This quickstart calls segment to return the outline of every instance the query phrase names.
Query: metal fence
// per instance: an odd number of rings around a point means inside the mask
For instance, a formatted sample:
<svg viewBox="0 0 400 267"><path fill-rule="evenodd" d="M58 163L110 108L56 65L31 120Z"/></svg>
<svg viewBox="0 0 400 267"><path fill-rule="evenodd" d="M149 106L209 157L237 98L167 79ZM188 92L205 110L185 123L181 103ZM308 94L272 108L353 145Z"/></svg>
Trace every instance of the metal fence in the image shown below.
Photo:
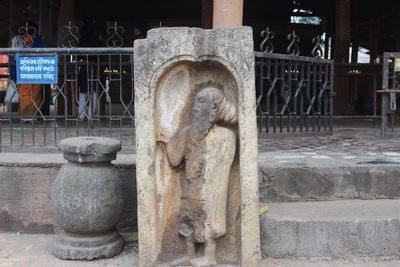
<svg viewBox="0 0 400 267"><path fill-rule="evenodd" d="M279 54L273 53L273 45L271 41L273 34L268 29L261 34L265 37L260 47L261 52L255 52L256 66L257 109L258 127L260 133L300 133L313 132L333 134L333 103L334 89L333 85L334 65L332 60L325 59L321 58L322 54L322 50L319 37L314 38L315 45L312 51L312 57L299 56L300 50L297 44L299 38L294 31L288 35L289 45L287 49L288 54Z"/></svg>
<svg viewBox="0 0 400 267"><path fill-rule="evenodd" d="M133 72L133 47L122 48L123 42L120 33L124 31L116 23L106 29L110 35L107 39L107 48L79 48L78 28L71 23L63 28L65 34L59 48L0 48L0 55L8 56L8 63L0 63L0 146L21 145L27 146L56 145L61 139L72 136L89 135L107 136L120 139L125 148L134 147L134 95ZM261 33L264 38L260 46L260 52L255 52L256 66L257 113L259 133L332 133L333 97L333 61L322 58L321 38L317 37L312 40L315 44L311 57L300 56L300 50L297 44L299 38L294 31L288 35L289 43L286 54L273 53L273 33L267 29ZM58 55L58 84L46 85L18 85L18 103L5 103L4 99L7 89L11 84L12 71L16 69L15 58L17 54L36 56L45 55ZM28 32L29 28L27 24L21 31Z"/></svg>
<svg viewBox="0 0 400 267"><path fill-rule="evenodd" d="M394 130L395 124L395 113L397 109L397 96L400 92L400 52L385 52L383 56L383 69L382 90L378 90L378 93L382 93L381 99L382 103L381 108L382 108L381 117L382 115L381 134L383 138L389 134L388 130L389 126Z"/></svg>
<svg viewBox="0 0 400 267"><path fill-rule="evenodd" d="M107 136L120 139L124 146L134 145L134 96L133 73L133 48L29 48L15 49L5 48L0 50L0 54L9 56L9 61L0 65L2 72L0 85L4 97L4 93L10 85L10 76L15 66L14 56L18 53L34 56L47 55L58 55L58 84L50 85L25 85L23 93L21 84L18 88L18 103L4 103L4 98L0 111L0 145L26 145L30 146L55 145L63 138L82 135L92 135Z"/></svg>

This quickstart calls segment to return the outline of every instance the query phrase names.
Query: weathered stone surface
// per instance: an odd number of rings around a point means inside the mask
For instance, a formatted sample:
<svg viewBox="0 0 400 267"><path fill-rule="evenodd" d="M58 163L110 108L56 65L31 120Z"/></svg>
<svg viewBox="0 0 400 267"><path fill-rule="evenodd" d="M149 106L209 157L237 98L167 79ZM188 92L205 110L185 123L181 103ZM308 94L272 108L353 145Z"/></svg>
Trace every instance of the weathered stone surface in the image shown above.
<svg viewBox="0 0 400 267"><path fill-rule="evenodd" d="M221 237L227 234L227 202L231 168L236 150L236 135L234 130L221 124L237 125L237 106L228 101L222 91L223 85L206 82L200 85L192 102L191 119L187 126L177 130L175 134L169 139L161 132L159 142L164 144L165 153L171 167L176 168L184 164L183 172L184 178L181 182L181 199L178 224L170 228L177 232L185 239L186 247L186 253L192 266L207 266L216 265L217 243ZM202 246L205 253L195 252Z"/></svg>
<svg viewBox="0 0 400 267"><path fill-rule="evenodd" d="M305 202L287 203L269 203L270 210L261 216L262 256L276 258L301 258L356 261L365 260L383 260L400 258L400 200L341 200L339 201Z"/></svg>
<svg viewBox="0 0 400 267"><path fill-rule="evenodd" d="M83 234L76 235L66 232L59 233L54 239L56 245L52 247L52 252L57 258L73 260L91 260L103 258L109 258L114 256L121 252L123 248L124 242L123 240L117 231L112 231L108 233L102 233L98 235L81 235Z"/></svg>
<svg viewBox="0 0 400 267"><path fill-rule="evenodd" d="M83 233L88 234L108 231L114 228L119 221L123 207L123 197L119 174L115 167L110 164L86 164L66 163L60 170L56 179L53 184L54 189L52 193L53 216L61 227L66 231L74 233Z"/></svg>
<svg viewBox="0 0 400 267"><path fill-rule="evenodd" d="M0 231L11 232L19 232L23 234L31 233L35 234L44 233L54 233L54 222L51 207L51 188L54 180L63 164L54 162L54 158L59 156L55 154L49 159L47 164L39 163L32 163L25 165L17 163L0 166ZM117 227L118 231L123 234L137 232L137 207L136 184L135 165L131 164L115 164L118 170L124 197L124 211L120 222Z"/></svg>
<svg viewBox="0 0 400 267"><path fill-rule="evenodd" d="M251 28L241 27L210 30L191 28L164 28L149 31L147 39L135 41L135 98L137 161L138 207L139 241L140 245L139 258L139 266L151 266L161 261L177 260L187 254L187 245L176 229L182 205L181 198L184 188L181 181L187 178L188 173L176 167L166 155L164 144L156 144L156 140L165 137L168 141L180 132L185 137L184 130L194 120L191 115L200 84L209 81L221 84L227 101L237 107L238 122L232 129L238 139L236 152L230 172L226 212L226 233L216 240L216 257L218 262L241 262L242 266L257 266L260 260L258 201L257 150L257 133L255 115L255 100L253 43ZM191 156L186 153L185 166L190 161ZM205 165L214 163L207 158ZM185 141L175 143L186 146ZM201 265L200 261L191 264ZM177 165L183 161L177 160Z"/></svg>
<svg viewBox="0 0 400 267"><path fill-rule="evenodd" d="M65 159L69 161L82 162L104 162L108 161L115 160L117 152L121 150L121 142L117 140L111 138L92 136L82 136L80 137L76 137L68 138L61 140L59 144L59 148L63 153Z"/></svg>
<svg viewBox="0 0 400 267"><path fill-rule="evenodd" d="M355 198L360 199L400 198L400 167L396 165L382 165L374 166L362 165L326 167L323 165L319 167L266 167L266 162L260 162L260 202L277 202L300 201L351 199Z"/></svg>
<svg viewBox="0 0 400 267"><path fill-rule="evenodd" d="M79 137L62 141L60 148L64 153L64 158L71 158L65 155L73 155L73 159L64 165L60 170L54 182L51 196L52 200L53 215L57 227L63 229L57 236L52 251L55 256L62 259L81 259L90 260L100 258L112 257L120 252L123 246L123 239L116 230L116 226L121 218L124 202L124 198L118 171L106 158L115 158L116 153L120 148L119 141L106 138ZM89 160L82 156L92 156Z"/></svg>

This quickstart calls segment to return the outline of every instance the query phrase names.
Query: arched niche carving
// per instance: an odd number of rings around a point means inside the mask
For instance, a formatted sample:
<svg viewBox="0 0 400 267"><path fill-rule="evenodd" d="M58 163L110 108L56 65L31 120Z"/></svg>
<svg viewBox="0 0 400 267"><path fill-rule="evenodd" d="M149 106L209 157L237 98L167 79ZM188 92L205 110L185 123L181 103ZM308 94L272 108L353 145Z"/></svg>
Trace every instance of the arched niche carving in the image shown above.
<svg viewBox="0 0 400 267"><path fill-rule="evenodd" d="M208 142L213 142L213 147L205 149L207 151L194 156L184 151L186 157L179 166L171 166L165 144L157 143L155 166L157 205L157 233L159 258L168 261L173 261L192 253L185 236L181 234L183 210L192 210L190 217L196 222L187 223L190 229L193 224L216 224L225 229L217 238L213 238L216 244L215 255L215 260L219 262L236 262L239 258L240 228L239 221L236 220L240 205L240 192L239 169L236 148L237 123L238 87L234 76L229 69L219 62L212 60L207 60L199 62L184 60L174 63L162 73L156 83L155 90L155 140L165 139L169 140L193 124L192 112L198 95L204 88L216 86L218 91L222 93L225 100L230 106L232 117L236 116L234 121L217 121L209 126L221 129L223 138L207 135ZM216 175L212 177L206 174L201 175L195 179L206 179L201 186L193 180L188 184L190 169L199 162L204 162L206 173L214 169L215 173L223 167L214 164L218 159L222 163L229 164L228 170L220 176ZM207 195L201 205L187 204L187 198L201 198L201 195ZM194 242L196 250L204 250L205 242ZM197 251L191 258L200 258L207 253ZM213 216L214 219L199 219L201 213L208 218ZM229 141L225 135L231 136L230 132L235 136ZM219 150L225 150L225 155L219 154ZM209 200L220 198L218 202ZM210 231L206 226L205 232ZM226 175L226 181L222 182ZM231 158L227 159L229 153ZM210 141L212 137L215 141ZM219 181L215 181L218 177Z"/></svg>

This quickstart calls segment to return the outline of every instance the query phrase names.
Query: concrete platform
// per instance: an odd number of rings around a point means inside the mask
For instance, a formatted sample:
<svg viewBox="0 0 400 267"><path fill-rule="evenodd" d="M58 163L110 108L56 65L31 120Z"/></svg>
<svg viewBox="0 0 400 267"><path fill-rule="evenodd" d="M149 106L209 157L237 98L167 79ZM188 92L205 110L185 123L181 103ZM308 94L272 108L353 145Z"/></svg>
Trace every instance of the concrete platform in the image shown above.
<svg viewBox="0 0 400 267"><path fill-rule="evenodd" d="M298 258L358 261L363 260L367 261L374 260L400 259L400 200L343 200L341 201L303 202L289 203L269 203L270 210L261 216L261 228L262 250L263 256L283 259Z"/></svg>

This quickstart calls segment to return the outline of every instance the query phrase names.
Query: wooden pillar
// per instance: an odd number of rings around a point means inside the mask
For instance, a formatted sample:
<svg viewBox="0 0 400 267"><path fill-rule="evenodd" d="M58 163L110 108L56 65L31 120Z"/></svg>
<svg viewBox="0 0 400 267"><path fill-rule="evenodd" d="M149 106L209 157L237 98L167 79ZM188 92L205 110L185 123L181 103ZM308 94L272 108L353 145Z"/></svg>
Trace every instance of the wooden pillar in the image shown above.
<svg viewBox="0 0 400 267"><path fill-rule="evenodd" d="M214 0L213 7L213 28L222 27L234 27L243 25L243 0Z"/></svg>
<svg viewBox="0 0 400 267"><path fill-rule="evenodd" d="M73 21L74 19L74 13L76 0L60 0L59 14L58 21L58 40L59 42L62 36L62 32L61 30L62 26L67 25L69 21Z"/></svg>
<svg viewBox="0 0 400 267"><path fill-rule="evenodd" d="M334 58L336 63L348 63L349 55L350 34L351 20L350 12L351 8L350 0L336 0L336 24L335 45L335 49Z"/></svg>
<svg viewBox="0 0 400 267"><path fill-rule="evenodd" d="M201 23L201 27L204 29L211 29L213 24L213 0L202 0L202 6Z"/></svg>
<svg viewBox="0 0 400 267"><path fill-rule="evenodd" d="M19 0L9 0L9 42L11 45L11 40L18 32L18 28L23 19L22 17L21 6L21 1Z"/></svg>

